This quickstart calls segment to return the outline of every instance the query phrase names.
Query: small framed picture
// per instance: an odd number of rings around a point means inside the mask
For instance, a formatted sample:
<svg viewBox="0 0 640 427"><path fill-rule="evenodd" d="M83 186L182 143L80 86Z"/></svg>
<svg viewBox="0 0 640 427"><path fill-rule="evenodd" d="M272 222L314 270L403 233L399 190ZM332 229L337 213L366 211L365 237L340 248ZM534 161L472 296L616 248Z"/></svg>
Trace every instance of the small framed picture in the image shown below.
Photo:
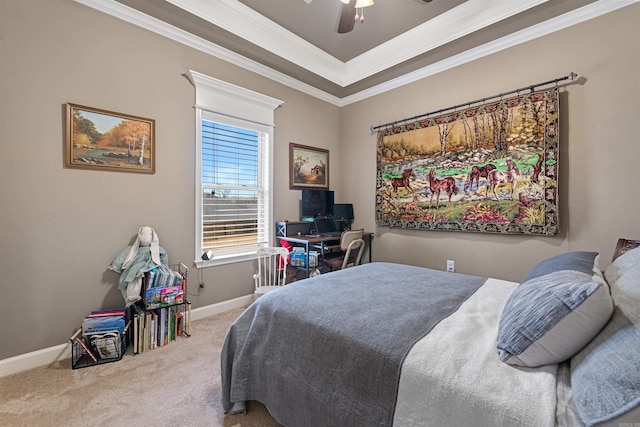
<svg viewBox="0 0 640 427"><path fill-rule="evenodd" d="M329 189L329 150L316 148L292 143L289 144L290 150L289 156L290 158L290 189L303 189L307 188L314 189Z"/></svg>
<svg viewBox="0 0 640 427"><path fill-rule="evenodd" d="M66 107L66 166L72 168L145 173L155 173L155 120L68 103Z"/></svg>

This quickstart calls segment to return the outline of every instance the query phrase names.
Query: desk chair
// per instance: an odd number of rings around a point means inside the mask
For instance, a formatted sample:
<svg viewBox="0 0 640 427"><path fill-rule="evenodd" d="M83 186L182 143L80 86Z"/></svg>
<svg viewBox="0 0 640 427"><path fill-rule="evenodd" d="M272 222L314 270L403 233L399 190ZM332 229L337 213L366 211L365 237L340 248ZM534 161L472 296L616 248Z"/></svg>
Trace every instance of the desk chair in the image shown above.
<svg viewBox="0 0 640 427"><path fill-rule="evenodd" d="M358 230L349 230L342 233L340 240L340 248L343 253L336 256L329 256L325 258L325 264L330 270L337 269L342 269L354 266L360 264L365 244L363 237L363 228Z"/></svg>
<svg viewBox="0 0 640 427"><path fill-rule="evenodd" d="M270 291L286 285L286 277L287 267L289 260L289 251L283 247L268 247L266 248L259 248L257 252L257 263L256 268L257 272L253 275L255 286L254 294L258 296Z"/></svg>

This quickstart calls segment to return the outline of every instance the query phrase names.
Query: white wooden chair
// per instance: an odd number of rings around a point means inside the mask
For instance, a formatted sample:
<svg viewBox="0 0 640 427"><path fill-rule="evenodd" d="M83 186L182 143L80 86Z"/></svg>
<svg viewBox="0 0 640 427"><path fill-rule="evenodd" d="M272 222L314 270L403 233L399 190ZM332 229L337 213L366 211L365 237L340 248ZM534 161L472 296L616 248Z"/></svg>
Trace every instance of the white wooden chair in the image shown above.
<svg viewBox="0 0 640 427"><path fill-rule="evenodd" d="M257 259L256 272L253 276L255 284L255 289L254 294L258 296L282 286L286 285L286 273L289 260L289 253L287 249L283 247L268 247L266 248L259 248L257 252Z"/></svg>

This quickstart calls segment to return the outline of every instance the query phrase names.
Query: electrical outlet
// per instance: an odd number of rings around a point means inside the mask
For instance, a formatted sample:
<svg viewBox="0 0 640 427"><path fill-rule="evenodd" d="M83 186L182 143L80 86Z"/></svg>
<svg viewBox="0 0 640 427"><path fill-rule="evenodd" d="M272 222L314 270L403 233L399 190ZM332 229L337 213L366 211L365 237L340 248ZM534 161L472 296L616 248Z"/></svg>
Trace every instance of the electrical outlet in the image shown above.
<svg viewBox="0 0 640 427"><path fill-rule="evenodd" d="M449 272L455 272L455 269L454 260L447 260L447 264L446 271Z"/></svg>

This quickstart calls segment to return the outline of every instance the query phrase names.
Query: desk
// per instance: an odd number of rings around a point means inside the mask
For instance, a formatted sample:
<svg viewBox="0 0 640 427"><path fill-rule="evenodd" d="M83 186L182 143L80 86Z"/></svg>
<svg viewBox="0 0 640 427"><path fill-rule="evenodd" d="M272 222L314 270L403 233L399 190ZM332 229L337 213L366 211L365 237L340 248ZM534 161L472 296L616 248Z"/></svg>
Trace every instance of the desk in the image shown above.
<svg viewBox="0 0 640 427"><path fill-rule="evenodd" d="M324 261L324 243L332 241L339 242L341 236L298 235L294 236L277 236L277 239L304 245L306 255L305 268L305 277L309 277L309 252L311 248L311 245L320 245L320 262ZM371 262L371 244L373 233L369 232L365 232L362 237L365 241L365 248L368 247L369 251L368 261Z"/></svg>

